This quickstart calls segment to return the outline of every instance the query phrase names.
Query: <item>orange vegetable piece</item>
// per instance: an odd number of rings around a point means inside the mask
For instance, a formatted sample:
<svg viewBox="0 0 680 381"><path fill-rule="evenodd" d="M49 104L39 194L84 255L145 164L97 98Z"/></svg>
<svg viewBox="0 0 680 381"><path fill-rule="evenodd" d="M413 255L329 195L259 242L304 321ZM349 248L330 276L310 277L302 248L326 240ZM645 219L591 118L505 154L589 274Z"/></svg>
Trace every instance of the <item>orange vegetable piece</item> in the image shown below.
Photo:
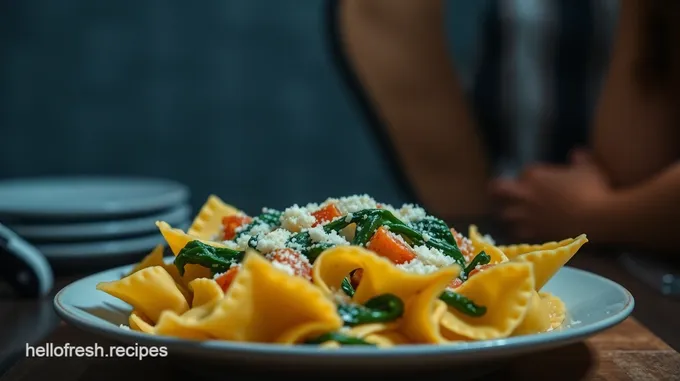
<svg viewBox="0 0 680 381"><path fill-rule="evenodd" d="M458 287L463 284L462 280L459 278L455 278L449 283L448 287L454 289Z"/></svg>
<svg viewBox="0 0 680 381"><path fill-rule="evenodd" d="M293 269L294 275L303 277L311 280L312 267L308 260L298 252L289 248L272 251L268 256L271 261L288 266Z"/></svg>
<svg viewBox="0 0 680 381"><path fill-rule="evenodd" d="M222 289L225 293L226 292L236 276L238 272L239 268L238 266L230 268L227 272L226 272L217 278L215 280Z"/></svg>
<svg viewBox="0 0 680 381"><path fill-rule="evenodd" d="M401 264L409 262L416 258L416 254L410 246L398 238L392 233L385 228L381 226L374 234L367 244L368 248L377 254L390 260L396 264Z"/></svg>
<svg viewBox="0 0 680 381"><path fill-rule="evenodd" d="M477 273L481 272L495 265L493 264L486 264L474 269L468 274L468 278L472 276Z"/></svg>
<svg viewBox="0 0 680 381"><path fill-rule="evenodd" d="M252 218L246 215L240 214L233 215L227 216L222 219L222 224L224 228L223 240L230 240L236 237L236 229L245 224L252 222Z"/></svg>
<svg viewBox="0 0 680 381"><path fill-rule="evenodd" d="M330 204L312 213L312 216L315 217L316 221L313 225L313 227L326 222L329 222L338 217L342 216L340 211L335 204Z"/></svg>
<svg viewBox="0 0 680 381"><path fill-rule="evenodd" d="M470 241L465 238L461 233L457 232L454 228L449 228L452 234L459 249L467 261L471 261L475 253Z"/></svg>
<svg viewBox="0 0 680 381"><path fill-rule="evenodd" d="M356 289L357 288L361 280L363 273L363 269L357 269L351 274L350 281L351 285Z"/></svg>

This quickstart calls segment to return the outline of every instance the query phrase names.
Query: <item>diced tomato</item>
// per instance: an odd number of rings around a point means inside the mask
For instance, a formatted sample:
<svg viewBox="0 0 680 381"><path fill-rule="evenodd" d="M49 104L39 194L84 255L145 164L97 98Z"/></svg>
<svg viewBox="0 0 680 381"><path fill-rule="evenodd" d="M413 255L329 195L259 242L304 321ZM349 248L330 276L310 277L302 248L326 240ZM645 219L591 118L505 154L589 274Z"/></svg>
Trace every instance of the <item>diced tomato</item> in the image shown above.
<svg viewBox="0 0 680 381"><path fill-rule="evenodd" d="M456 242L458 243L458 239L456 237L458 237L460 234L455 230L456 229L452 227L451 226L450 231L452 234L454 238L456 238Z"/></svg>
<svg viewBox="0 0 680 381"><path fill-rule="evenodd" d="M467 261L471 261L474 256L474 249L470 241L464 236L460 233L459 233L453 228L449 228L452 234L459 249Z"/></svg>
<svg viewBox="0 0 680 381"><path fill-rule="evenodd" d="M410 246L398 238L384 227L380 227L369 241L367 247L378 255L386 258L397 264L407 263L416 258L416 254Z"/></svg>
<svg viewBox="0 0 680 381"><path fill-rule="evenodd" d="M378 203L377 202L376 207L377 209L381 209L383 208L382 204Z"/></svg>
<svg viewBox="0 0 680 381"><path fill-rule="evenodd" d="M312 267L307 258L298 252L288 248L273 251L267 257L273 262L288 266L293 270L294 275L303 277L311 280Z"/></svg>
<svg viewBox="0 0 680 381"><path fill-rule="evenodd" d="M487 264L478 267L473 270L468 274L468 278L491 267L495 265L493 264Z"/></svg>
<svg viewBox="0 0 680 381"><path fill-rule="evenodd" d="M363 273L363 269L357 269L351 274L350 281L351 285L355 288L358 287L359 284L361 280Z"/></svg>
<svg viewBox="0 0 680 381"><path fill-rule="evenodd" d="M236 237L236 229L245 224L252 222L252 218L246 215L242 214L236 214L234 215L227 216L222 219L223 230L224 228L223 240L230 240Z"/></svg>
<svg viewBox="0 0 680 381"><path fill-rule="evenodd" d="M217 278L215 280L222 289L225 293L226 292L236 276L238 272L239 268L240 267L232 267L226 272Z"/></svg>
<svg viewBox="0 0 680 381"><path fill-rule="evenodd" d="M454 289L458 287L463 284L462 280L459 278L455 278L449 283L448 287Z"/></svg>
<svg viewBox="0 0 680 381"><path fill-rule="evenodd" d="M335 204L328 204L328 205L312 213L312 216L315 217L316 221L313 225L313 227L323 223L329 222L338 217L342 215L340 211Z"/></svg>

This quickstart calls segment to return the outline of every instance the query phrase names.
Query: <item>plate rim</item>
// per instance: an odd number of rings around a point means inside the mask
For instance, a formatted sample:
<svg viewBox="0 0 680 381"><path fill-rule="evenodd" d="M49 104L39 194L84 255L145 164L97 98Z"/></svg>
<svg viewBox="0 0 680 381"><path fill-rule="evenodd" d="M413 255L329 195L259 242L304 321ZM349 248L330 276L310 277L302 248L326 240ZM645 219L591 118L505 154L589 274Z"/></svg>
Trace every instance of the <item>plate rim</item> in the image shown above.
<svg viewBox="0 0 680 381"><path fill-rule="evenodd" d="M150 232L138 237L118 239L112 238L112 239L74 243L33 244L47 259L88 259L129 254L139 252L150 251L155 246L164 242L162 237L154 232ZM61 251L56 254L53 252L46 252L46 248ZM89 250L83 249L83 247L91 248ZM74 250L73 247L79 247ZM92 275L100 274L100 272Z"/></svg>
<svg viewBox="0 0 680 381"><path fill-rule="evenodd" d="M529 352L545 347L558 347L579 341L617 325L630 316L635 306L634 297L625 287L601 275L569 266L564 266L561 270L574 271L583 276L595 277L621 291L627 298L622 310L594 323L563 331L526 335L501 339L468 342L445 345L410 344L378 349L371 347L349 346L327 351L315 345L298 345L292 346L279 344L234 342L221 340L198 341L171 337L151 335L131 330L125 330L114 324L105 325L95 321L83 318L71 312L68 307L62 305L61 296L71 287L82 281L109 272L126 273L134 265L126 265L93 274L75 281L61 289L53 299L54 308L60 318L78 328L97 335L107 337L120 342L145 344L175 349L181 352L200 351L202 357L218 358L228 353L238 353L246 355L311 356L324 358L373 357L377 358L435 354L465 357L471 355L480 359L498 352L510 351L514 353ZM547 335L553 339L546 340Z"/></svg>
<svg viewBox="0 0 680 381"><path fill-rule="evenodd" d="M167 210L162 210L155 214L101 221L74 222L61 224L52 222L41 224L17 224L7 223L6 226L20 236L29 240L56 240L53 242L43 243L48 245L53 244L80 243L78 242L68 242L69 239L95 239L103 241L115 238L123 238L127 235L139 235L156 231L155 221L160 220L165 221L172 225L182 224L190 218L191 208L189 204L182 204ZM135 228L121 228L126 225L135 225ZM49 234L53 231L66 232L66 234L61 233ZM140 229L142 224L149 224L144 229Z"/></svg>
<svg viewBox="0 0 680 381"><path fill-rule="evenodd" d="M175 180L152 177L138 176L70 176L23 177L9 178L0 180L0 187L16 184L36 182L35 183L55 181L65 182L70 181L87 183L100 181L115 182L119 181L128 183L141 182L167 187L168 190L161 195L153 197L134 200L129 200L124 203L116 202L111 202L91 204L81 204L71 205L67 208L61 208L57 205L51 209L45 209L42 205L24 204L18 207L11 205L0 205L0 215L9 217L26 218L37 218L41 217L54 218L121 216L152 212L163 209L169 206L184 203L189 197L189 187Z"/></svg>

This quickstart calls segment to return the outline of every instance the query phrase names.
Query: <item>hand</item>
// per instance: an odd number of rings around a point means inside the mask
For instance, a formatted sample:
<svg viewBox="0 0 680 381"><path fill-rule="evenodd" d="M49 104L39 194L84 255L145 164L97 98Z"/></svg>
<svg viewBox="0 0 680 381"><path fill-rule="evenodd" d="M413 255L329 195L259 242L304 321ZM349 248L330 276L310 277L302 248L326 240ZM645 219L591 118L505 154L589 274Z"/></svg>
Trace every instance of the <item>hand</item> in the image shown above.
<svg viewBox="0 0 680 381"><path fill-rule="evenodd" d="M599 208L610 196L612 191L604 175L587 152L577 151L572 154L571 163L567 166L536 165L530 167L516 180L499 179L492 183L491 192L500 201L499 217L510 225L511 232L519 239L528 240L559 240L588 232L593 223L593 216L598 212Z"/></svg>

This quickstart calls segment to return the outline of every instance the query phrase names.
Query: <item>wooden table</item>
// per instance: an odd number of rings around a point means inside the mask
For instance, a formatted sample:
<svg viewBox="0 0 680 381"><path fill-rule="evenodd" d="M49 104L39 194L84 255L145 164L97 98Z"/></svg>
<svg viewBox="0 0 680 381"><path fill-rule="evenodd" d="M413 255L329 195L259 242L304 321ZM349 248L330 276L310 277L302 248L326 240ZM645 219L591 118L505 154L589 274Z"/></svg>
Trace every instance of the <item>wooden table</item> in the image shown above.
<svg viewBox="0 0 680 381"><path fill-rule="evenodd" d="M680 346L680 325L677 320L680 315L680 301L665 297L630 276L610 257L582 253L569 264L596 272L608 277L629 289L636 299L635 315L618 326L591 338L585 342L516 359L481 380L490 380L680 380L680 354L676 351ZM37 345L44 343L82 345L98 344L102 346L116 345L116 343L78 330L59 321L53 313L51 299L40 301L20 301L0 300L0 381L88 380L183 380L196 378L175 367L174 357L139 360L135 359L35 358L25 358L25 342ZM457 381L450 372L446 374L417 374L418 379ZM282 377L278 371L258 369L257 374L265 379ZM232 371L223 378L229 380L252 379L256 374L239 377ZM15 350L13 356L6 353L7 346L13 346ZM68 278L58 281L58 289L68 283ZM297 380L313 377L308 374L295 376ZM14 337L12 345L5 337ZM354 380L368 377L354 376ZM375 374L369 378L375 380Z"/></svg>

